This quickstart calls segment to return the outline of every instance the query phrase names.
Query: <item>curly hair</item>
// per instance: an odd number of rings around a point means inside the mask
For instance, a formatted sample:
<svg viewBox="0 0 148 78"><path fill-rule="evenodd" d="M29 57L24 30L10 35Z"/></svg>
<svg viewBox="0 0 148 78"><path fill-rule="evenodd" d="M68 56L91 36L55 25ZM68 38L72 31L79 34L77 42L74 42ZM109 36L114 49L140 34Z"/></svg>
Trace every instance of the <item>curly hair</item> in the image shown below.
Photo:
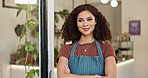
<svg viewBox="0 0 148 78"><path fill-rule="evenodd" d="M78 30L77 23L77 18L79 13L83 11L88 11L92 13L94 15L96 23L98 23L95 26L95 28L93 32L93 35L96 40L101 41L105 41L103 42L110 41L111 41L112 38L110 28L109 28L110 26L105 17L105 16L102 15L101 12L97 11L99 10L93 6L89 4L84 4L82 5L77 6L79 7L74 8L74 10L69 14L65 20L64 24L62 26L62 30L61 28L62 34L62 38L64 39L64 43L71 41L72 41L72 43L79 40L81 36L81 32Z"/></svg>

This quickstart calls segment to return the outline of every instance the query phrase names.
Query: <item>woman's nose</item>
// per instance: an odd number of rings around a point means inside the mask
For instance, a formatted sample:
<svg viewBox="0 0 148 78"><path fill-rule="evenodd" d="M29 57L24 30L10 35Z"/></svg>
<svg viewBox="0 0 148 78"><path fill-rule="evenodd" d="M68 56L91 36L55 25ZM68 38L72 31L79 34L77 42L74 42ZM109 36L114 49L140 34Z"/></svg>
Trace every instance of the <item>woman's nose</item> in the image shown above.
<svg viewBox="0 0 148 78"><path fill-rule="evenodd" d="M86 21L84 21L84 26L88 26L88 22Z"/></svg>

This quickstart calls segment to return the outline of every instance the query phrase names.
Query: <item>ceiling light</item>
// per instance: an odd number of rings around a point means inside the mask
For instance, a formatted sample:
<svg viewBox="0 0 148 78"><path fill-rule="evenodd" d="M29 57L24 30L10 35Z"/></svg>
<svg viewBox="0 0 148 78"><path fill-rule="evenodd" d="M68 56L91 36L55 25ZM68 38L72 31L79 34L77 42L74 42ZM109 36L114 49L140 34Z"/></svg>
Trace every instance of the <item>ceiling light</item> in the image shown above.
<svg viewBox="0 0 148 78"><path fill-rule="evenodd" d="M118 2L116 0L112 0L110 3L111 6L113 7L117 7L118 6Z"/></svg>
<svg viewBox="0 0 148 78"><path fill-rule="evenodd" d="M100 1L104 4L108 3L109 0L102 0Z"/></svg>

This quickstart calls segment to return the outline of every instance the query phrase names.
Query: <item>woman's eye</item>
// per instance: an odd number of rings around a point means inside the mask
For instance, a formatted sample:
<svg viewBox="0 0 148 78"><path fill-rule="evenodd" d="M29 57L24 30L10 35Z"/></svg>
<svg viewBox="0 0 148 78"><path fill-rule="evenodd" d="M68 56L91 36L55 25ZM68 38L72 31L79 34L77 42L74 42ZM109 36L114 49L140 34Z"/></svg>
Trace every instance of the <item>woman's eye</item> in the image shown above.
<svg viewBox="0 0 148 78"><path fill-rule="evenodd" d="M93 19L88 19L88 21L91 21Z"/></svg>
<svg viewBox="0 0 148 78"><path fill-rule="evenodd" d="M84 20L78 20L78 22L82 22Z"/></svg>

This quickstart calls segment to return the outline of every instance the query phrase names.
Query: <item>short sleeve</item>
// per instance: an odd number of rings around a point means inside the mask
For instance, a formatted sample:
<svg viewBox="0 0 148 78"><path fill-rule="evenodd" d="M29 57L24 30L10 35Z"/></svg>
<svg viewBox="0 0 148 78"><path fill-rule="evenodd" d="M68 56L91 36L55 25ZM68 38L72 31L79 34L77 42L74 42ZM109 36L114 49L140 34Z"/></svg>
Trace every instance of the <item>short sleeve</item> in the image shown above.
<svg viewBox="0 0 148 78"><path fill-rule="evenodd" d="M68 51L66 47L66 45L65 45L61 47L59 51L59 53L57 59L57 63L59 59L59 57L61 57L62 56L67 58L68 60Z"/></svg>
<svg viewBox="0 0 148 78"><path fill-rule="evenodd" d="M111 56L115 57L116 63L117 61L115 51L112 45L111 44L107 44L106 48L105 49L104 58L106 58L110 56Z"/></svg>

